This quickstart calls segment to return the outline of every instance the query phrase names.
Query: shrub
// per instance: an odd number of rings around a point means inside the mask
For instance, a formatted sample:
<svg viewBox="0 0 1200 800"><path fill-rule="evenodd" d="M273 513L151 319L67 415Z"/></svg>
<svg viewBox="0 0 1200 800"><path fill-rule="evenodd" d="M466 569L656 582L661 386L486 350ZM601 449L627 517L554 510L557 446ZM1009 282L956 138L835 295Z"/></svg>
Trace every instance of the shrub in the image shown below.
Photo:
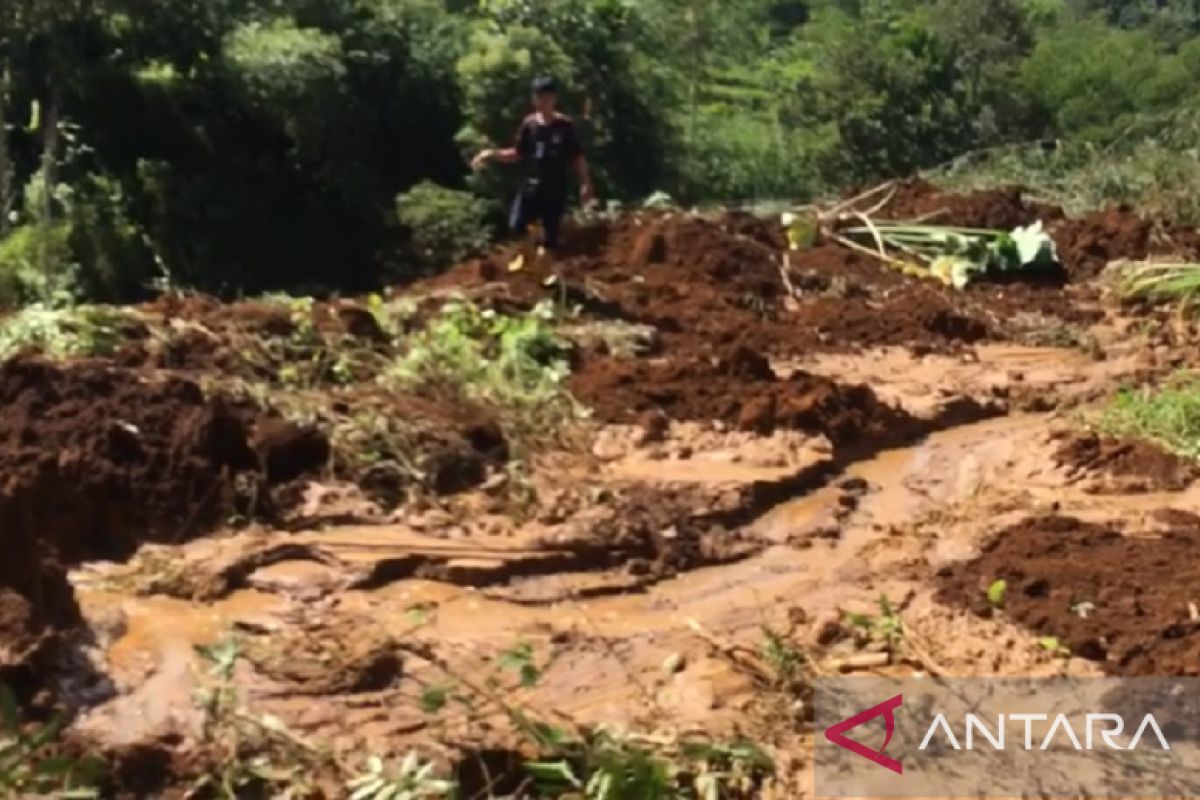
<svg viewBox="0 0 1200 800"><path fill-rule="evenodd" d="M408 230L414 258L422 269L429 270L445 267L484 247L491 238L485 221L490 205L468 192L450 189L427 181L419 184L396 198L397 213L400 223Z"/></svg>
<svg viewBox="0 0 1200 800"><path fill-rule="evenodd" d="M50 226L31 224L20 226L0 241L0 307L17 307L31 303L40 302L60 305L74 300L76 285L76 270L69 242L71 227L61 223Z"/></svg>

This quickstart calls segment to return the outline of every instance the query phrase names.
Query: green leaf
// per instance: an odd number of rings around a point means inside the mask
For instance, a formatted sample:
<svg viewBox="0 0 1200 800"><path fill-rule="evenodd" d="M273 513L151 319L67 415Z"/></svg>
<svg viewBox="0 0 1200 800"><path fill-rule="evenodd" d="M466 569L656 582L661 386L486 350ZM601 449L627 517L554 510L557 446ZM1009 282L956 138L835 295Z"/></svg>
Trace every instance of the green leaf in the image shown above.
<svg viewBox="0 0 1200 800"><path fill-rule="evenodd" d="M445 687L439 686L427 686L422 692L420 698L420 704L422 711L428 714L435 714L441 711L447 703L448 697L448 693Z"/></svg>
<svg viewBox="0 0 1200 800"><path fill-rule="evenodd" d="M410 608L406 613L406 617L413 626L422 627L428 624L431 615L427 609L419 607Z"/></svg>
<svg viewBox="0 0 1200 800"><path fill-rule="evenodd" d="M74 760L66 756L54 756L39 761L34 767L34 771L38 776L61 778L69 774L74 769L75 764Z"/></svg>
<svg viewBox="0 0 1200 800"><path fill-rule="evenodd" d="M1070 656L1070 649L1065 646L1057 637L1049 636L1039 638L1038 644L1041 648L1056 655L1066 656Z"/></svg>
<svg viewBox="0 0 1200 800"><path fill-rule="evenodd" d="M1004 603L1007 586L1007 582L1002 579L998 579L989 586L986 592L987 599L993 608L1001 608Z"/></svg>
<svg viewBox="0 0 1200 800"><path fill-rule="evenodd" d="M565 761L555 762L527 762L523 767L534 780L540 783L559 784L567 784L577 789L583 788L583 784L576 775L569 763Z"/></svg>
<svg viewBox="0 0 1200 800"><path fill-rule="evenodd" d="M520 672L521 685L525 688L531 688L537 685L540 678L540 671L532 664L521 665Z"/></svg>

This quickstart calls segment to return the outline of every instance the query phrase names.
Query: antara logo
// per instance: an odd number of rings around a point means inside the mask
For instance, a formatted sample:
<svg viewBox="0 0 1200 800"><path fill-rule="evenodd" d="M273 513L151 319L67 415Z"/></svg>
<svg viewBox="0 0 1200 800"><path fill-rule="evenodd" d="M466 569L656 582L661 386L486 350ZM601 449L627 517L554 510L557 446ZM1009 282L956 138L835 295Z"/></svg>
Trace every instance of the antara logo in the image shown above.
<svg viewBox="0 0 1200 800"><path fill-rule="evenodd" d="M971 713L965 715L965 748L943 713L937 713L931 723L917 750L925 751L940 733L952 750L976 750L976 733L998 751L1006 750L1006 729L1012 723L1023 723L1023 736L1017 737L1016 749L1045 751L1053 748L1086 751L1104 749L1120 751L1138 750L1139 745L1153 747L1155 742L1161 750L1168 751L1172 749L1159 724L1152 714L1145 715L1126 745L1118 739L1126 729L1134 730L1117 714L1089 713L1073 724L1066 714L999 714L994 729L988 727L981 716ZM903 774L902 762L884 754L893 738L896 726L894 711L903 704L903 695L897 696L842 721L825 730L825 738L834 744L898 774ZM847 732L880 716L884 717L886 733L882 746L876 751L846 736ZM1035 736L1035 723L1050 724L1044 736ZM1076 728L1082 728L1084 735L1082 743Z"/></svg>
<svg viewBox="0 0 1200 800"><path fill-rule="evenodd" d="M838 723L825 730L825 738L832 743L854 753L898 774L903 774L903 766L900 761L883 755L895 732L895 722L894 711L902 705L903 699L901 694ZM886 734L883 744L878 751L872 750L864 745L845 736L846 732L880 716L885 717Z"/></svg>

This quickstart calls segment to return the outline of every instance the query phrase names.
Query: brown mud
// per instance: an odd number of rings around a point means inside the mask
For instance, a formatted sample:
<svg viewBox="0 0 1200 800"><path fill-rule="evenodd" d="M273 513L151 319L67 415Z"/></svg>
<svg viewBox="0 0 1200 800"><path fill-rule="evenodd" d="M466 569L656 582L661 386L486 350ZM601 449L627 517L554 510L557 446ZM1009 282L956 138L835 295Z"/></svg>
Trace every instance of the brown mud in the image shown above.
<svg viewBox="0 0 1200 800"><path fill-rule="evenodd" d="M97 362L64 367L35 359L15 359L0 365L0 544L0 571L0 669L32 661L53 632L74 627L81 620L66 577L66 568L85 561L127 559L144 542L183 542L215 529L237 512L270 519L275 510L262 505L272 485L317 471L327 457L329 447L319 433L275 420L257 419L220 396L209 397L195 382L177 377L154 378Z"/></svg>
<svg viewBox="0 0 1200 800"><path fill-rule="evenodd" d="M767 358L745 347L734 347L711 360L703 357L663 362L602 359L586 361L570 382L574 395L593 409L598 419L612 423L639 423L655 411L677 421L720 421L740 430L769 435L778 428L798 429L828 436L836 445L866 438L881 446L910 438L922 428L903 412L881 403L867 386L843 386L817 376L795 372L782 379L776 376Z"/></svg>
<svg viewBox="0 0 1200 800"><path fill-rule="evenodd" d="M395 293L418 309L400 321L384 319L368 301L223 303L177 296L143 306L116 359L54 364L22 357L0 367L0 679L78 711L70 735L113 758L112 796L177 797L219 760L197 691L212 685L193 648L234 638L238 703L296 752L321 752L311 796L335 797L367 755L398 757L413 748L465 777L485 755L520 786L517 753L532 754L505 705L570 726L623 725L637 731L755 738L778 760L779 775L751 795L772 800L812 795L801 678L782 679L762 654L781 651L828 674L870 672L956 675L1193 674L1197 625L1187 565L1200 535L1200 468L1148 446L1079 433L1073 420L1122 386L1152 383L1199 351L1160 343L1152 353L1127 310L1104 305L1092 277L1107 259L1157 253L1189 236L1117 208L1073 221L1014 190L955 196L915 182L901 186L886 213L905 218L943 211L937 222L1005 228L1044 219L1064 256L1067 284L983 284L958 293L827 244L789 256L787 293L779 225L747 215L632 214L575 226L557 262L514 243ZM571 392L593 412L591 423L519 460L494 410L431 387L392 393L374 380L429 314L456 293L500 309L526 309L542 299L574 305ZM904 621L905 640L892 652L847 621L847 614L878 615L882 596ZM281 397L216 391L239 381L288 391L312 424L292 425L270 407ZM421 462L407 465L372 431L401 429ZM980 602L995 579L1009 581L1003 609ZM81 662L112 684L103 694L80 684ZM638 355L613 342L632 333L651 345ZM297 362L309 371L283 379L279 371ZM1076 657L1038 642L1054 636ZM454 700L431 714L439 690Z"/></svg>
<svg viewBox="0 0 1200 800"><path fill-rule="evenodd" d="M1080 474L1093 474L1109 480L1108 485L1115 483L1126 493L1141 491L1150 492L1182 491L1194 483L1200 476L1200 464L1171 453L1152 443L1138 440L1122 440L1091 433L1064 434L1059 448L1054 457L1057 464L1067 467Z"/></svg>

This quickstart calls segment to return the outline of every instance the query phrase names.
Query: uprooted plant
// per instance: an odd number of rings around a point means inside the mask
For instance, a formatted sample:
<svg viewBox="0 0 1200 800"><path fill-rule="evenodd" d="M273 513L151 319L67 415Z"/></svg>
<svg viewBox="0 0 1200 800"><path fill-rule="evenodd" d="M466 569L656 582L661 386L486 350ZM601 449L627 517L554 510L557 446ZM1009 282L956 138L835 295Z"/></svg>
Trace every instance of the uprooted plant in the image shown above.
<svg viewBox="0 0 1200 800"><path fill-rule="evenodd" d="M1009 231L926 224L924 220L902 221L874 219L874 215L889 203L896 189L893 183L887 183L831 208L809 206L782 215L791 251L805 249L820 241L829 241L876 259L894 269L915 277L932 278L960 290L976 280L1002 273L1048 271L1057 265L1055 242L1044 232L1041 221ZM858 206L881 196L882 200L865 210ZM785 260L784 276L787 283L787 264Z"/></svg>
<svg viewBox="0 0 1200 800"><path fill-rule="evenodd" d="M1176 303L1181 314L1194 312L1200 297L1200 263L1143 261L1139 262L1119 261L1109 266L1115 278L1118 295L1127 300L1142 300L1154 303Z"/></svg>

